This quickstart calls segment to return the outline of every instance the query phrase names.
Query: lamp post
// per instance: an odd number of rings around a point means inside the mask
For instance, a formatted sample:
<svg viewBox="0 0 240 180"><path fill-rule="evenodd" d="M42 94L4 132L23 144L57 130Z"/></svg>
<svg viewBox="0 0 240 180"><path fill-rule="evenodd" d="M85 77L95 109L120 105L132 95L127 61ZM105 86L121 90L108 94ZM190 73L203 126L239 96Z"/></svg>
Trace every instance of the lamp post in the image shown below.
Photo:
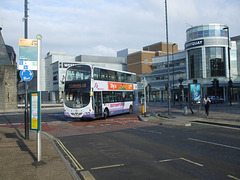
<svg viewBox="0 0 240 180"><path fill-rule="evenodd" d="M228 61L229 75L228 88L229 94L229 98L230 106L232 106L231 95L231 87L232 85L231 76L230 61L230 51L229 40L230 42L229 33L229 27L225 27L224 29L223 27L223 30L227 30L228 42Z"/></svg>
<svg viewBox="0 0 240 180"><path fill-rule="evenodd" d="M173 73L173 89L172 87L173 91L173 103L175 106L175 100L174 87L174 57L173 53L174 55L173 51L174 53L173 48L176 44L177 43L173 43L172 46L172 59Z"/></svg>
<svg viewBox="0 0 240 180"><path fill-rule="evenodd" d="M25 124L25 139L29 139L29 117L28 113L29 115L28 106L28 83L29 82L25 81L25 110L24 114ZM24 39L28 39L28 0L25 0L24 3L24 19L23 17L24 25Z"/></svg>
<svg viewBox="0 0 240 180"><path fill-rule="evenodd" d="M167 0L165 0L165 10L166 26L166 33L167 49L167 57L168 73L168 98L167 96L168 100L168 115L172 114L171 113L171 107L170 98L171 90L170 86L169 71L169 53L168 38L168 27L167 12Z"/></svg>

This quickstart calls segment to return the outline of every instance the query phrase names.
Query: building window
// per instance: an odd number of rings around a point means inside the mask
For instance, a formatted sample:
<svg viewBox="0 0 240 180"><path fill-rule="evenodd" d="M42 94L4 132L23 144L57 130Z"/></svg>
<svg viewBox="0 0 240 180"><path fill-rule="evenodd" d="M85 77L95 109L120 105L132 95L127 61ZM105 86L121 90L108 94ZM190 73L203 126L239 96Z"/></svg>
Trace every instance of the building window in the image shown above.
<svg viewBox="0 0 240 180"><path fill-rule="evenodd" d="M223 47L207 47L206 50L206 67L207 77L217 77L221 76L225 77L226 76L225 63L226 65L225 56L225 48Z"/></svg>
<svg viewBox="0 0 240 180"><path fill-rule="evenodd" d="M189 73L189 79L196 78L200 78L204 77L202 75L202 49L200 48L196 49L190 50L188 52L188 57Z"/></svg>
<svg viewBox="0 0 240 180"><path fill-rule="evenodd" d="M227 30L226 32L223 28L227 26L221 25L205 25L203 26L199 26L191 28L188 30L187 31L187 41L190 41L194 39L205 37L214 37L218 36L227 37Z"/></svg>
<svg viewBox="0 0 240 180"><path fill-rule="evenodd" d="M144 64L148 64L149 62L149 60L148 59L144 59Z"/></svg>

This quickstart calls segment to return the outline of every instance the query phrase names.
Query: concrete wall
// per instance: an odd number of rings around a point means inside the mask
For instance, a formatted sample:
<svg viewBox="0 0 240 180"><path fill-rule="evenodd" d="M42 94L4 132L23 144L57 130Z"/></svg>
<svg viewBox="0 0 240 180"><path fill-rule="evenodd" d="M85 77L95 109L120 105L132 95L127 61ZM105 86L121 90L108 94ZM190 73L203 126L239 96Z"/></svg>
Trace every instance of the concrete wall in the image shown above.
<svg viewBox="0 0 240 180"><path fill-rule="evenodd" d="M17 108L17 69L16 65L3 65L5 66L0 66L0 112L3 112L11 110L16 110Z"/></svg>

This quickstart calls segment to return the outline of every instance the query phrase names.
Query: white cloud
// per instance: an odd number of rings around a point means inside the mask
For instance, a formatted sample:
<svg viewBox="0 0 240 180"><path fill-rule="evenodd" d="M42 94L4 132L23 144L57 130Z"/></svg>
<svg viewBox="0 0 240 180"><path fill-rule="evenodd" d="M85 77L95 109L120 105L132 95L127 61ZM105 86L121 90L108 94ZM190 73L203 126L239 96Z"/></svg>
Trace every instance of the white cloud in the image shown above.
<svg viewBox="0 0 240 180"><path fill-rule="evenodd" d="M42 43L44 57L48 51L54 51L65 52L70 55L78 55L82 54L95 55L105 55L116 56L116 51L128 48L140 49L144 46L161 41L166 41L165 32L165 0L114 0L80 0L35 0L29 2L29 38L35 38L37 34L42 34L43 38ZM180 48L184 48L186 29L190 27L189 25L199 25L213 23L220 23L229 25L230 29L230 35L239 35L239 18L240 12L239 10L240 4L239 0L177 0L168 0L168 14L169 36L169 42L177 42ZM2 0L0 10L0 26L4 25L2 32L4 36L5 43L13 46L16 52L18 52L18 39L23 37L23 1L13 0Z"/></svg>

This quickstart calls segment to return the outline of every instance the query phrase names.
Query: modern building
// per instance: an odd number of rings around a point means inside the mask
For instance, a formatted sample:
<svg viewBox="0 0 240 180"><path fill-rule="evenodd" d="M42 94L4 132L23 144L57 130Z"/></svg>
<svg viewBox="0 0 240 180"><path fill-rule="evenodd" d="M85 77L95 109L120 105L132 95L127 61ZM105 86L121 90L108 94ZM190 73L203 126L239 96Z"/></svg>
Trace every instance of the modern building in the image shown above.
<svg viewBox="0 0 240 180"><path fill-rule="evenodd" d="M229 80L232 80L235 88L239 87L239 74L237 74L237 68L236 45L234 46L235 43L231 41L228 35L229 27L225 25L219 24L211 24L205 25L197 26L190 28L186 31L186 41L185 46L186 56L187 76L190 81L186 82L188 83L192 80L197 80L197 82L202 84L203 94L213 95L215 94L222 97L226 100L230 99L229 95L230 91L228 84ZM219 88L213 90L212 85L212 80L216 78L219 82ZM228 48L232 48L231 49L229 58Z"/></svg>
<svg viewBox="0 0 240 180"><path fill-rule="evenodd" d="M230 55L231 56L230 60L231 58L231 72L233 77L238 76L240 75L240 34L239 36L231 37L231 41L232 47Z"/></svg>
<svg viewBox="0 0 240 180"><path fill-rule="evenodd" d="M127 56L130 54L140 51L139 49L131 49L128 48L124 49L120 51L117 52L117 57L124 57L125 58L125 62L127 65Z"/></svg>
<svg viewBox="0 0 240 180"><path fill-rule="evenodd" d="M152 60L152 67L153 71L144 75L152 88L152 93L149 100L166 101L167 95L165 87L169 78L171 86L171 98L173 102L180 97L181 93L179 89L179 83L178 79L183 78L184 97L187 101L188 93L188 84L191 83L196 82L201 84L203 96L204 94L212 95L217 95L222 97L226 100L230 99L230 94L232 100L240 100L240 80L239 76L240 66L240 36L233 37L229 42L228 33L228 26L220 24L210 24L208 25L202 25L189 28L186 32L186 36L185 51L173 54L169 53L169 69L170 75L168 78L167 56L153 57ZM213 79L217 79L219 82L219 88L215 89L212 88L212 83ZM228 56L228 47L231 48L230 53L230 67L229 69ZM229 80L233 80L233 87L229 89Z"/></svg>
<svg viewBox="0 0 240 180"><path fill-rule="evenodd" d="M149 96L149 100L152 101L157 102L155 101L162 102L167 101L167 95L166 86L168 82L168 69L167 56L165 55L166 56L162 56L154 57L152 60L152 68L154 70L150 73L144 75L141 77L145 77L147 81L151 86L151 93ZM179 97L179 83L178 79L182 78L185 80L187 79L186 66L186 51L182 51L177 53L171 54L169 56L169 80L171 85L172 93L172 97L175 97L178 101Z"/></svg>
<svg viewBox="0 0 240 180"><path fill-rule="evenodd" d="M143 50L129 49L125 49L121 51L118 51L117 54L118 57L124 57L126 58L127 66L127 71L136 73L137 75L141 75L146 74L150 72L152 72L152 59L155 57L165 55L167 54L167 44L164 42L160 42L154 44L143 47ZM169 50L170 54L172 51L177 52L178 52L178 47L175 43L173 47L172 45L174 44L170 43L169 44Z"/></svg>

